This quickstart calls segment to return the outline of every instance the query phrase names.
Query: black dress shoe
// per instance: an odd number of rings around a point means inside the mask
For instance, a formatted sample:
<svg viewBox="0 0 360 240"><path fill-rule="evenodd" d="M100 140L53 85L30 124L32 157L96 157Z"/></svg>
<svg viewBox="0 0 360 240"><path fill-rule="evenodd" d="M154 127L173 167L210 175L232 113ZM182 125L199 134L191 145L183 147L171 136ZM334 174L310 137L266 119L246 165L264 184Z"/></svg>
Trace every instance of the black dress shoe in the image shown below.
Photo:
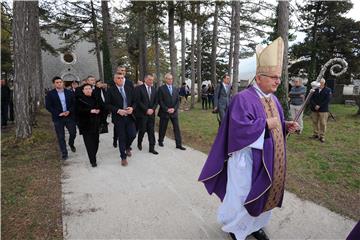
<svg viewBox="0 0 360 240"><path fill-rule="evenodd" d="M261 229L257 231L252 233L251 235L256 239L259 240L269 240L269 239L265 232Z"/></svg>
<svg viewBox="0 0 360 240"><path fill-rule="evenodd" d="M165 145L161 142L159 142L159 146L163 147Z"/></svg>
<svg viewBox="0 0 360 240"><path fill-rule="evenodd" d="M237 239L234 233L229 232L229 234L232 240L237 240Z"/></svg>
<svg viewBox="0 0 360 240"><path fill-rule="evenodd" d="M62 155L62 160L67 160L68 159L68 155L64 155L63 157Z"/></svg>
<svg viewBox="0 0 360 240"><path fill-rule="evenodd" d="M149 152L154 154L157 155L159 153L155 150L149 150Z"/></svg>
<svg viewBox="0 0 360 240"><path fill-rule="evenodd" d="M72 152L76 152L76 149L74 145L69 145Z"/></svg>
<svg viewBox="0 0 360 240"><path fill-rule="evenodd" d="M90 164L93 166L91 167L97 167L97 164L95 163Z"/></svg>
<svg viewBox="0 0 360 240"><path fill-rule="evenodd" d="M186 150L186 148L182 146L176 146L176 148L182 150Z"/></svg>
<svg viewBox="0 0 360 240"><path fill-rule="evenodd" d="M137 146L140 151L142 150L142 144L138 144Z"/></svg>
<svg viewBox="0 0 360 240"><path fill-rule="evenodd" d="M116 148L117 148L117 141L113 141L113 147Z"/></svg>

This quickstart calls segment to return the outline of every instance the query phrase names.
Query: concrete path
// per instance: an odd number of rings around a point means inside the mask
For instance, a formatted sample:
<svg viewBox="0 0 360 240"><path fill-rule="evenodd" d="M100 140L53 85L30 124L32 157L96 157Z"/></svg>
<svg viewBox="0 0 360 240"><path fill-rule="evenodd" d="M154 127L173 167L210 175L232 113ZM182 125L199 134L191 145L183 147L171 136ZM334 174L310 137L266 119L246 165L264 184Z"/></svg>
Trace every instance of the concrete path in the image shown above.
<svg viewBox="0 0 360 240"><path fill-rule="evenodd" d="M197 178L203 165L206 155L188 147L186 151L176 150L174 141L166 139L164 148L156 146L159 156L148 153L147 137L144 139L143 150L139 151L136 147L136 139L133 145L133 155L129 160L129 166L121 167L118 149L112 148L112 128L110 133L101 135L98 156L98 168L91 168L81 136L77 136L75 145L77 149L76 153L69 152L70 157L63 166L62 190L63 194L63 229L65 239L230 239L227 234L223 233L220 226L216 221L216 212L220 201L214 196L209 196L201 183L197 182ZM309 201L302 201L293 194L286 192L284 201L283 208L274 210L270 224L265 229L272 239L344 239L356 223L351 220L347 219Z"/></svg>

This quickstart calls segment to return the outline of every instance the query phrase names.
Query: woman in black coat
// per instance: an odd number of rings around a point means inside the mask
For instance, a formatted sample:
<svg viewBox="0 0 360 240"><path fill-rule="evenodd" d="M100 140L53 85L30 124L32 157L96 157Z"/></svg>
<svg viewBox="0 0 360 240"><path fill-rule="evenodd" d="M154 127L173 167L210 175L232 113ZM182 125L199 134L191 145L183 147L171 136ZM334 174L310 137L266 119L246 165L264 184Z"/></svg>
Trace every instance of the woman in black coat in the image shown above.
<svg viewBox="0 0 360 240"><path fill-rule="evenodd" d="M101 116L100 112L105 110L102 101L98 96L93 94L92 86L89 84L84 84L82 90L83 94L76 99L76 104L78 125L80 132L83 137L89 159L92 167L97 167L96 159L96 155L98 150L99 142L99 128L101 120Z"/></svg>

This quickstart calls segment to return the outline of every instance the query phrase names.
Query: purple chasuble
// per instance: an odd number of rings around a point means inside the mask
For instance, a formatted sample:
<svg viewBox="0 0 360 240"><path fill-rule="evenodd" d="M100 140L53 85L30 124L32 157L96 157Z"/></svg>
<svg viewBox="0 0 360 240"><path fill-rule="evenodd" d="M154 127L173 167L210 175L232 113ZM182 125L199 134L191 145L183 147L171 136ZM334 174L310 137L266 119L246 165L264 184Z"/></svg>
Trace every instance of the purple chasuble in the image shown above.
<svg viewBox="0 0 360 240"><path fill-rule="evenodd" d="M266 114L260 99L254 87L250 87L234 96L231 101L229 108L223 120L202 171L199 177L199 181L203 182L209 194L215 193L222 201L226 193L227 175L227 161L231 153L238 151L248 146L258 140L265 128L265 136L263 150L256 149L252 148L253 163L251 188L244 205L248 212L252 216L258 216L263 212L268 196L268 192L272 183L274 154L274 145L271 134L266 127ZM280 116L280 120L285 131L285 122L282 108L277 98L272 94L272 98L275 102ZM277 207L281 207L283 196L282 197ZM285 139L285 132L283 133Z"/></svg>

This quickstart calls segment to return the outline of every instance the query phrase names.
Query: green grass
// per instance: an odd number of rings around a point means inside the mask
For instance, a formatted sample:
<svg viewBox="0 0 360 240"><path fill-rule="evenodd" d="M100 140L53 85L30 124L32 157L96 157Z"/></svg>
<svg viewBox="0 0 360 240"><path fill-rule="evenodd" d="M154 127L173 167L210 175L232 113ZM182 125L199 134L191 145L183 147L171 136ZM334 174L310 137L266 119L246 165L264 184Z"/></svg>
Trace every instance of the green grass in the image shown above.
<svg viewBox="0 0 360 240"><path fill-rule="evenodd" d="M6 129L2 129L1 142L2 146L1 157L1 173L2 177L1 186L1 201L2 207L1 220L2 224L1 229L1 239L62 239L61 195L61 184L60 180L61 172L61 162L59 158L59 152L55 135L52 124L50 115L43 111L37 116L38 126L34 128L32 137L24 140L16 140L14 136L15 132L14 125L10 125Z"/></svg>
<svg viewBox="0 0 360 240"><path fill-rule="evenodd" d="M296 193L300 198L311 200L332 210L350 217L357 220L360 216L360 119L360 115L355 115L357 111L357 107L338 105L331 105L330 109L336 120L329 119L326 135L326 143L321 143L320 141L309 139L312 134L312 127L310 117L306 115L304 117L304 132L300 135L292 135L288 138L287 147L287 189L292 192ZM180 124L185 144L189 145L207 154L214 140L218 126L216 115L211 114L210 110L206 111L200 109L200 105L196 105L196 108L190 111L185 111L180 114Z"/></svg>

